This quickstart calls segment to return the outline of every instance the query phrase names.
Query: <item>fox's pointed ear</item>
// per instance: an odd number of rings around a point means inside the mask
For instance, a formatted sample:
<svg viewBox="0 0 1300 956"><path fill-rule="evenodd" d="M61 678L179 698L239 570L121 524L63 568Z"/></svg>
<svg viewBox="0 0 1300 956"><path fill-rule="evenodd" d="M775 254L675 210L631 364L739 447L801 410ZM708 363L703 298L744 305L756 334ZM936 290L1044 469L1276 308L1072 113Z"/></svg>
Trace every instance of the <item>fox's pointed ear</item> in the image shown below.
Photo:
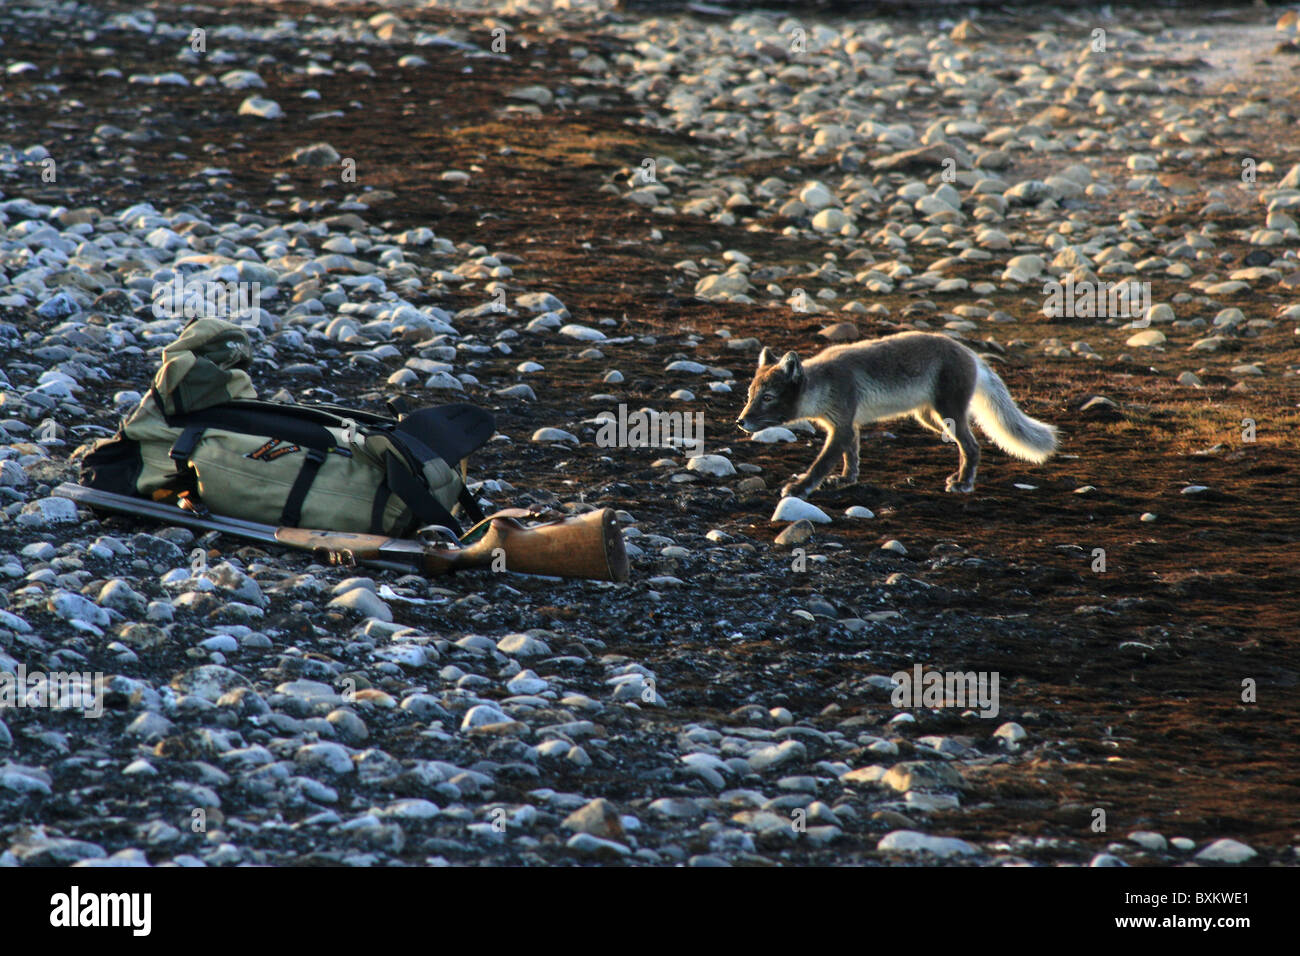
<svg viewBox="0 0 1300 956"><path fill-rule="evenodd" d="M769 348L763 347L760 353L758 361L758 368L763 369L769 365L774 364L775 360L773 354Z"/></svg>
<svg viewBox="0 0 1300 956"><path fill-rule="evenodd" d="M802 375L802 370L800 358L794 351L789 351L782 358L780 362L780 368L783 373L793 381L799 381Z"/></svg>

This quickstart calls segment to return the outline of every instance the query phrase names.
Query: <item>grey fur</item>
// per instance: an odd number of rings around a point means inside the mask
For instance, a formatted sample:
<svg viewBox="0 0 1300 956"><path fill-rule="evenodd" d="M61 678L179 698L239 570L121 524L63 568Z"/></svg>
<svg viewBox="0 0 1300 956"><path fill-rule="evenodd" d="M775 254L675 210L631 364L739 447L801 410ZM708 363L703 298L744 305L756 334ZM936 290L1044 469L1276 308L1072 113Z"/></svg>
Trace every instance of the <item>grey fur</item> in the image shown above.
<svg viewBox="0 0 1300 956"><path fill-rule="evenodd" d="M859 478L860 427L872 422L911 416L922 426L958 444L959 469L947 478L946 491L972 492L981 452L970 426L972 419L1000 448L1018 457L1041 464L1057 447L1054 427L1026 416L1015 404L1003 382L973 351L948 336L936 333L906 332L874 340L830 347L803 363L793 351L777 362L765 347L737 425L747 431L803 420L811 421L828 433L824 446L806 473L795 476L782 490L783 495L805 496L823 484L837 462L843 461L840 482L853 485Z"/></svg>

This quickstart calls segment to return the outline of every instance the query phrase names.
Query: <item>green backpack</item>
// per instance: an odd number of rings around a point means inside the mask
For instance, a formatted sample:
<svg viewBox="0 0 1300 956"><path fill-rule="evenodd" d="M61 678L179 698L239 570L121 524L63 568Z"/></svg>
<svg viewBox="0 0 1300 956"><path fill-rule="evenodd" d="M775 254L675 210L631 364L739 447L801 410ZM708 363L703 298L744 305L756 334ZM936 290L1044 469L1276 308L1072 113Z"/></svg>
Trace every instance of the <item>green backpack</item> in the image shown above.
<svg viewBox="0 0 1300 956"><path fill-rule="evenodd" d="M404 536L423 525L437 524L461 531L452 509L458 508L474 522L484 517L464 483L464 458L494 434L494 416L470 404L455 404L417 410L392 417L326 404L294 404L259 401L246 368L252 360L252 346L245 329L217 318L191 321L175 342L165 348L151 388L113 436L86 449L81 462L81 484L117 493L153 497L176 491L192 491L213 513L275 525Z"/></svg>

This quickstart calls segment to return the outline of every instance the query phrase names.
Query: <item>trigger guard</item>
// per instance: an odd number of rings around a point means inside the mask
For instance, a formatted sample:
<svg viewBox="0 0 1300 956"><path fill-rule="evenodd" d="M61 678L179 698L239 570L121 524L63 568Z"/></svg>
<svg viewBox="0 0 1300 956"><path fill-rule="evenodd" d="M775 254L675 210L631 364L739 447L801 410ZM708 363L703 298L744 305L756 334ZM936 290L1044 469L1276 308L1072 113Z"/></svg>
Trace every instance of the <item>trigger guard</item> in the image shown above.
<svg viewBox="0 0 1300 956"><path fill-rule="evenodd" d="M430 525L419 528L416 532L416 538L422 543L434 546L459 546L461 541L458 535L447 527L439 525Z"/></svg>

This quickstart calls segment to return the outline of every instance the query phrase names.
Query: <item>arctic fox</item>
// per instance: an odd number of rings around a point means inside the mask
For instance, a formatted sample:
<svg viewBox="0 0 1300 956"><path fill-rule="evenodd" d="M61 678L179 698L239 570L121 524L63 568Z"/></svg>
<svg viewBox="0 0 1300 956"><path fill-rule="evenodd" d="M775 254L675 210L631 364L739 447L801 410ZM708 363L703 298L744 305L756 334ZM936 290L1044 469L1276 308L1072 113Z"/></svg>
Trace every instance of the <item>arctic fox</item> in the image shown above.
<svg viewBox="0 0 1300 956"><path fill-rule="evenodd" d="M970 418L1004 451L1035 464L1045 462L1056 449L1056 428L1025 415L1016 405L1002 380L972 351L943 333L905 332L878 339L827 348L804 363L793 350L778 360L764 347L737 426L746 431L808 419L827 432L826 443L806 474L795 475L782 490L782 496L804 496L816 490L842 456L841 484L854 484L859 477L859 439L861 425L911 415L924 427L958 444L959 469L947 478L946 491L972 492L981 451L970 429Z"/></svg>

